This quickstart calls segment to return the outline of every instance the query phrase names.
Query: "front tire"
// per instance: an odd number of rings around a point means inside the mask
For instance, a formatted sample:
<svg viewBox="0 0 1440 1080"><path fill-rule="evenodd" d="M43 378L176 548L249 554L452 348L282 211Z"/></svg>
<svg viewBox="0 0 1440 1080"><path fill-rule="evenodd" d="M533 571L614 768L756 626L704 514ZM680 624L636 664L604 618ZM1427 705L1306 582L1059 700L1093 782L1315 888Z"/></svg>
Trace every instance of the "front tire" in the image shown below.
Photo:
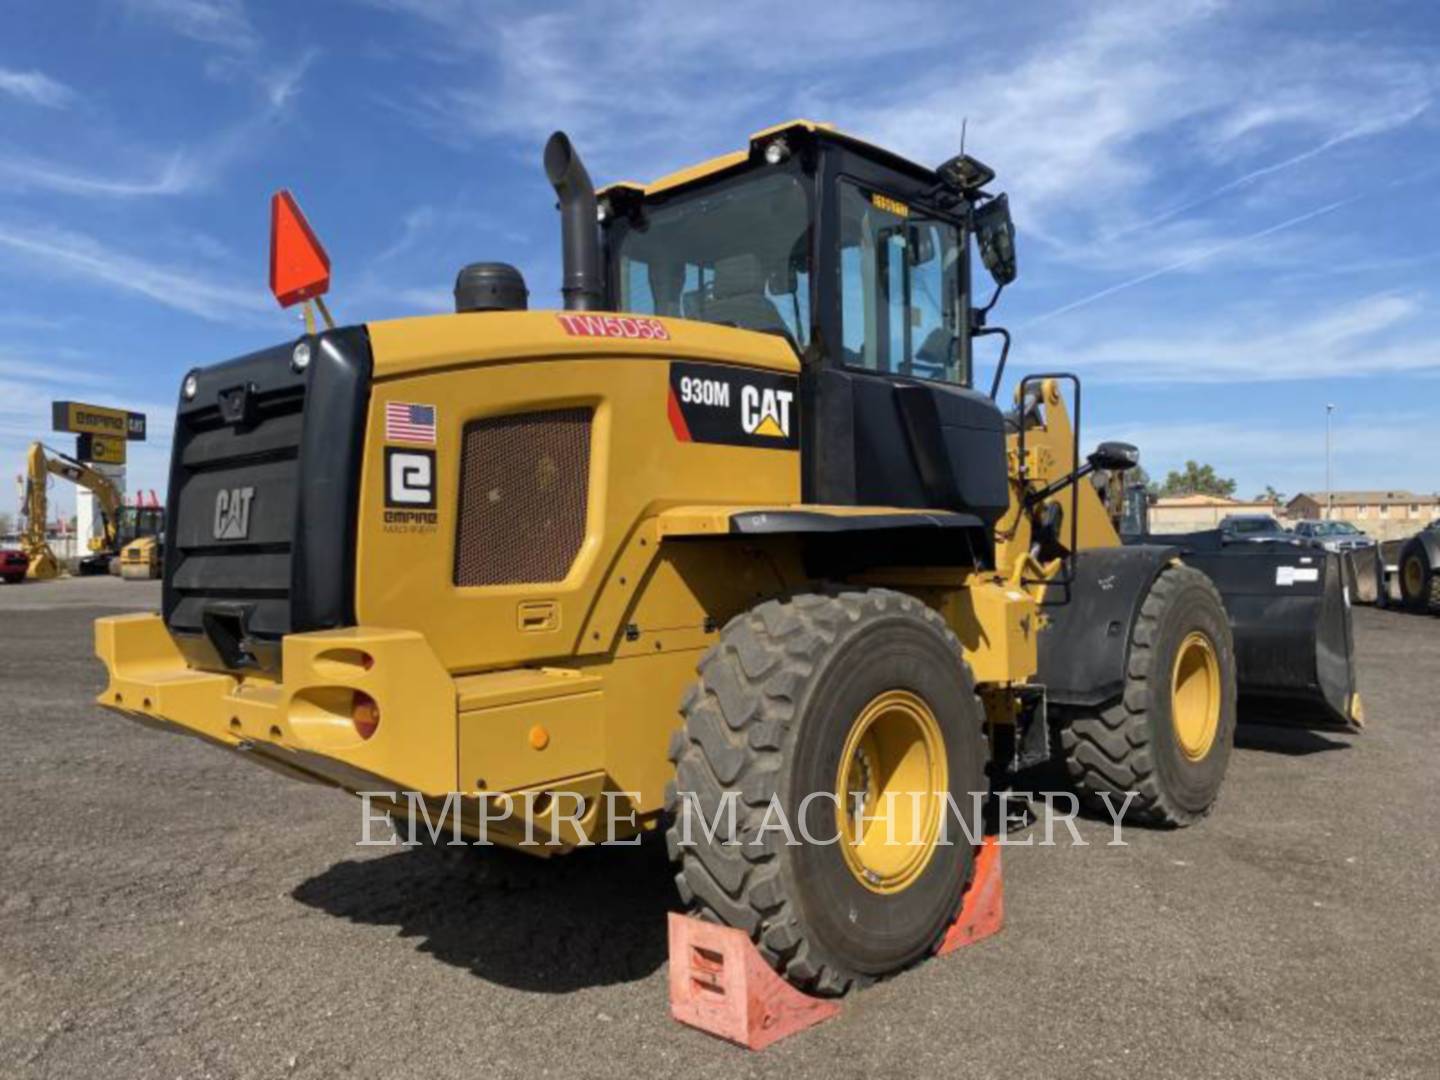
<svg viewBox="0 0 1440 1080"><path fill-rule="evenodd" d="M683 701L684 726L671 741L677 779L669 791L667 840L681 897L696 916L745 930L771 965L791 982L812 993L835 995L905 967L928 954L954 918L973 865L973 851L961 827L978 840L975 792L985 793L982 711L956 638L937 613L909 595L874 588L767 602L731 621L699 666L700 677ZM854 799L876 820L857 834L836 808ZM882 842L887 806L896 806L894 844ZM798 842L792 845L778 824L783 816ZM726 798L735 809L733 834L727 827Z"/></svg>
<svg viewBox="0 0 1440 1080"><path fill-rule="evenodd" d="M1127 656L1125 686L1121 698L1100 709L1069 712L1059 735L1066 769L1085 806L1098 813L1120 810L1128 793L1134 793L1124 816L1130 822L1172 827L1189 825L1207 815L1215 803L1227 769L1236 723L1236 677L1233 639L1221 597L1210 579L1198 569L1172 564L1155 580L1141 607Z"/></svg>

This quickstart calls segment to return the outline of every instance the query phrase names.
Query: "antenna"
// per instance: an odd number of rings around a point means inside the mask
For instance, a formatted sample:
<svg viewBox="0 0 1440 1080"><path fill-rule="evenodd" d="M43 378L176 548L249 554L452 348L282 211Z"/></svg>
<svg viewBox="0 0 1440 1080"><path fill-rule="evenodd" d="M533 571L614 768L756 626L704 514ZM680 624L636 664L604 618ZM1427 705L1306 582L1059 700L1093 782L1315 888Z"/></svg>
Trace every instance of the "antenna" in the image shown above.
<svg viewBox="0 0 1440 1080"><path fill-rule="evenodd" d="M964 155L967 130L968 126L968 114L962 118L962 129L960 143L960 154Z"/></svg>

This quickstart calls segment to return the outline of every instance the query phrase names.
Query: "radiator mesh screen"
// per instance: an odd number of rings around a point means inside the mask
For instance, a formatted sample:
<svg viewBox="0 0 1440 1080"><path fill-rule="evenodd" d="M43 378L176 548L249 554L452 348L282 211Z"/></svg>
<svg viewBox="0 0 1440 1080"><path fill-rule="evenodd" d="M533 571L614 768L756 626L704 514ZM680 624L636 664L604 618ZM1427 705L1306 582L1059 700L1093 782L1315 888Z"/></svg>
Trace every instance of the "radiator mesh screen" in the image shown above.
<svg viewBox="0 0 1440 1080"><path fill-rule="evenodd" d="M472 422L464 429L454 583L464 586L559 582L568 574L585 536L592 415L589 408L572 408L509 415Z"/></svg>

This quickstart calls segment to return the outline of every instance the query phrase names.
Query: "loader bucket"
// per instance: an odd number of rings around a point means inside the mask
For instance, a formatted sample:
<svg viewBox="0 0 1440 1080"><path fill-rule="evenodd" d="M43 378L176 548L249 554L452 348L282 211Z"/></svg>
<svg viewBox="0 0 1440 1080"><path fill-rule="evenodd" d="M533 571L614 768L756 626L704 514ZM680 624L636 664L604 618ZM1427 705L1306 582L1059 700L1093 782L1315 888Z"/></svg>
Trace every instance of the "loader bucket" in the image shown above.
<svg viewBox="0 0 1440 1080"><path fill-rule="evenodd" d="M1284 543L1221 544L1216 532L1169 538L1181 547L1183 561L1205 572L1213 580L1225 603L1235 642L1241 720L1280 722L1304 727L1359 728L1363 721L1355 680L1350 594L1340 557L1323 550Z"/></svg>
<svg viewBox="0 0 1440 1080"><path fill-rule="evenodd" d="M1345 570L1344 579L1349 588L1352 603L1370 605L1379 604L1381 591L1384 585L1384 572L1377 546L1344 552L1339 557Z"/></svg>

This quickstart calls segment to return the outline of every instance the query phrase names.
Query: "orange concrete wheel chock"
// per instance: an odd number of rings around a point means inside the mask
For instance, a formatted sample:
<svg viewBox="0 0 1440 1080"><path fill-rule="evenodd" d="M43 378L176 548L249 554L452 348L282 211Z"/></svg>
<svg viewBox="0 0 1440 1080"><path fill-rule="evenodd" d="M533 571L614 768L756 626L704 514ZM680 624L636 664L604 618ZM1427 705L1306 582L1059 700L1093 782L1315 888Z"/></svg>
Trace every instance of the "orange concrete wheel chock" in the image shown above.
<svg viewBox="0 0 1440 1080"><path fill-rule="evenodd" d="M795 988L771 968L743 930L722 926L672 912L668 923L670 1008L672 1016L680 1022L748 1049L758 1050L837 1015L841 1010L838 1000L814 997ZM994 838L986 838L977 850L974 874L962 900L960 913L935 950L942 956L996 933L1003 925L1003 893L999 847Z"/></svg>

